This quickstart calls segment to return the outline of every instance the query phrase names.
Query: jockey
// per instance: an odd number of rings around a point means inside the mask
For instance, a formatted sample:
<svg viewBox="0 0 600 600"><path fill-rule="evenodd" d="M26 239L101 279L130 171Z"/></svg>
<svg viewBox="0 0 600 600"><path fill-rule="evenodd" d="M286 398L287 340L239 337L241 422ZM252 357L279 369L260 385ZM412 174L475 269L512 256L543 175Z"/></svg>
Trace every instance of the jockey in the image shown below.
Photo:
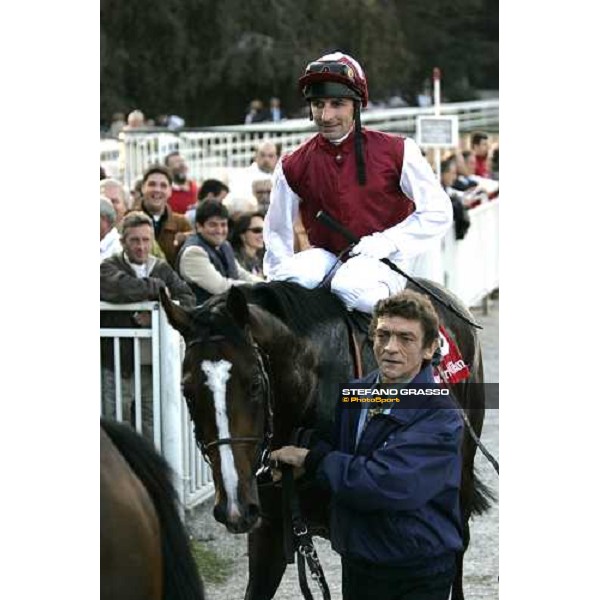
<svg viewBox="0 0 600 600"><path fill-rule="evenodd" d="M299 88L309 104L310 118L315 120L318 133L279 161L275 169L269 209L265 220L265 273L269 279L294 281L305 287L314 288L326 277L330 276L331 291L343 300L348 308L370 313L377 301L401 291L406 280L379 261L386 257L410 275L416 257L432 248L441 239L452 224L452 204L414 140L361 127L360 110L368 104L368 89L366 76L358 61L337 51L309 64L299 82ZM346 239L317 220L316 215L322 209L360 239L343 263L336 258L349 244ZM312 247L294 255L294 223L299 213Z"/></svg>

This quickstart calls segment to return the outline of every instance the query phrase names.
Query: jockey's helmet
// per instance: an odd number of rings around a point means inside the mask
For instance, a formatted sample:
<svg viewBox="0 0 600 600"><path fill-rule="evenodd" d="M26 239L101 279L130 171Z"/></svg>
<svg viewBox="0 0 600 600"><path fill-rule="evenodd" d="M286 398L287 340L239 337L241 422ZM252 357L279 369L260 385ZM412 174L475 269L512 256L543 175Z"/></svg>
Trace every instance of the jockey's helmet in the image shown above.
<svg viewBox="0 0 600 600"><path fill-rule="evenodd" d="M368 101L368 90L366 76L360 64L353 57L339 52L325 55L307 65L304 75L299 79L299 88L304 97L309 101L314 98L348 97L361 102L362 106L366 108Z"/></svg>

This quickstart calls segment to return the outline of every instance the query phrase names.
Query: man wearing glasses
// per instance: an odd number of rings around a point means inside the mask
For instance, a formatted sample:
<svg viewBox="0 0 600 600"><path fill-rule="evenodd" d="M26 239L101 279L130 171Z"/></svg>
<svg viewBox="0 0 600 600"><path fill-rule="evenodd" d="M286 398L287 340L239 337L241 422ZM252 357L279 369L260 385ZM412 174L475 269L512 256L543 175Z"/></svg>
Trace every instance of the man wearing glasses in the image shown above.
<svg viewBox="0 0 600 600"><path fill-rule="evenodd" d="M339 296L349 308L371 313L376 302L402 290L406 284L404 279L378 260L386 257L411 275L417 256L435 248L452 224L452 204L413 139L361 128L360 109L368 104L367 77L358 61L337 51L309 64L299 82L301 92L308 102L318 133L280 161L275 170L271 200L265 223L265 272L269 279L294 281L308 288L315 287L328 277L332 292ZM315 218L323 210L361 239L349 252L344 252L349 244L343 236L329 229ZM312 247L294 254L294 223L299 213Z"/></svg>

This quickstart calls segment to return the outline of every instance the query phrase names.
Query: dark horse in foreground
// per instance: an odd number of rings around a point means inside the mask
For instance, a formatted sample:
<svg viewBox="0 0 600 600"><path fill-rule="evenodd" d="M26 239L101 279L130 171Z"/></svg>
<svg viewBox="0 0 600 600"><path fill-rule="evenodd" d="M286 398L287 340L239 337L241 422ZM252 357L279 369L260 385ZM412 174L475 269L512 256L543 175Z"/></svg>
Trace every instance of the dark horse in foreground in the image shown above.
<svg viewBox="0 0 600 600"><path fill-rule="evenodd" d="M298 427L316 428L324 436L330 431L339 384L355 378L355 362L348 313L339 299L324 289L307 290L293 283L274 282L233 289L226 293L212 298L196 309L187 311L172 303L163 291L161 299L171 325L181 333L186 343L182 385L199 445L212 465L215 488L214 517L234 533L249 533L249 579L245 600L269 600L274 596L286 567L282 533L281 488L257 479L256 472L265 466L266 451L288 444L293 430ZM489 493L474 475L475 444L469 434L464 433L461 493L465 551L469 541L469 517L489 507ZM475 330L450 311L434 302L441 322L456 342L471 373L469 383L483 382L483 369L480 345ZM312 533L328 537L328 496L321 490L301 480L298 484L301 507ZM465 411L477 435L481 434L485 403L483 386L461 383L453 386L453 393ZM366 336L364 326L359 328L358 343L364 374L376 368L371 345ZM431 281L420 281L453 305L459 313L472 319L469 312L455 296ZM458 560L452 600L462 600L462 553Z"/></svg>
<svg viewBox="0 0 600 600"><path fill-rule="evenodd" d="M170 481L170 468L150 443L128 427L115 422L102 419L100 435L101 543L101 600L204 600L203 586L188 544L187 536L178 514L176 493Z"/></svg>

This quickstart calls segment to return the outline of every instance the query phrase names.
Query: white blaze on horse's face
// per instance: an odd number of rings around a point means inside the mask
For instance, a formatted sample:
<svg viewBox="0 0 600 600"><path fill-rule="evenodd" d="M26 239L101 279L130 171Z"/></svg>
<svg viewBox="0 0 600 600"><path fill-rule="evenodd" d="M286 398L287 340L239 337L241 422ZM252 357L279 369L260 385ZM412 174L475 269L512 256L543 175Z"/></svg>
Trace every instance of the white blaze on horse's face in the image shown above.
<svg viewBox="0 0 600 600"><path fill-rule="evenodd" d="M207 384L213 395L217 429L219 439L230 438L229 423L226 407L226 387L232 365L229 361L221 360L216 362L204 360L200 365L207 378ZM236 469L231 445L227 444L218 445L220 456L221 471L228 504L227 512L229 517L236 519L240 516L237 497L238 475Z"/></svg>

